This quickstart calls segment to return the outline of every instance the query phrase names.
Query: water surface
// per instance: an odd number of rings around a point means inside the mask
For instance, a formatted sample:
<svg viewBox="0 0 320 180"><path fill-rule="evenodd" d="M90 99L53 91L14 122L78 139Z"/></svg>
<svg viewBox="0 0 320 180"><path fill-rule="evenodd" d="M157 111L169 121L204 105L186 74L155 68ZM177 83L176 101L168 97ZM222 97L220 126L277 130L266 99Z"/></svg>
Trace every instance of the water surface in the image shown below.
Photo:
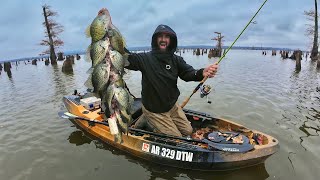
<svg viewBox="0 0 320 180"><path fill-rule="evenodd" d="M226 118L271 135L278 139L280 143L280 150L260 165L239 170L219 172L209 172L193 171L167 167L149 163L113 148L83 133L69 121L58 117L57 113L64 109L62 102L62 96L71 94L76 89L82 91L86 89L83 85L88 75L86 72L91 64L83 60L75 61L73 74L65 74L61 72L62 61L56 67L50 66L45 66L41 60L37 66L22 62L12 67L12 79L2 71L0 78L0 180L11 179L15 180L26 179L34 180L51 179L128 179L235 179L317 179L320 175L319 169L320 159L320 140L319 136L320 126L320 99L319 72L315 68L316 64L309 61L302 60L302 69L299 73L295 71L295 62L289 59L283 60L278 56L272 57L270 52L267 56L262 56L260 51L231 50L225 59L221 61L218 76L205 82L214 87L214 91L209 95L210 104L196 93L185 108L206 112L218 117ZM204 67L218 59L208 59L206 55L193 56L191 51L181 54L187 62L196 68ZM141 72L129 71L125 78L131 91L134 95L139 96L141 88ZM180 103L190 94L197 84L196 82L186 82L179 80L178 84L181 91Z"/></svg>

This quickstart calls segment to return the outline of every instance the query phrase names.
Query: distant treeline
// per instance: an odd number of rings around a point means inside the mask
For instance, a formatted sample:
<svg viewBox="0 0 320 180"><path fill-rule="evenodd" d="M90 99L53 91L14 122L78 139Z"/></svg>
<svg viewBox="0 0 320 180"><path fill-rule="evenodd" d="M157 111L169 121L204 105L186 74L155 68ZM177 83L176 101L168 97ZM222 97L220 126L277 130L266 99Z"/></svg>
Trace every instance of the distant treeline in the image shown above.
<svg viewBox="0 0 320 180"><path fill-rule="evenodd" d="M294 49L285 48L267 47L255 47L237 46L233 46L232 50L233 49L252 50L276 50L289 51L293 51ZM47 54L46 56L28 57L24 58L14 59L8 60L0 59L0 62L11 62L28 60L37 59L47 58L49 57ZM192 46L179 46L178 49L198 49L196 48L205 49L210 49L214 48L213 46L201 45L196 45ZM146 46L142 46L144 47L133 47L127 49L130 51L146 51L150 50L150 47ZM86 53L85 51L80 51L68 51L63 54L66 55L73 55L77 54L82 55ZM222 46L222 49L226 49L229 47L227 46Z"/></svg>

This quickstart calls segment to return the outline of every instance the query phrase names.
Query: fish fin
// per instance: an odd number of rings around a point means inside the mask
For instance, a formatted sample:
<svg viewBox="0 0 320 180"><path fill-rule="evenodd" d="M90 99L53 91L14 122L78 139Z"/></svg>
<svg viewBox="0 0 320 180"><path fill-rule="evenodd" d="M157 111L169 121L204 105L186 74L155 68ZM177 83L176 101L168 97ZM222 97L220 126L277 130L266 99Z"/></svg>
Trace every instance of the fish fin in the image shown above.
<svg viewBox="0 0 320 180"><path fill-rule="evenodd" d="M93 89L89 88L86 90L86 91L90 93L93 93Z"/></svg>
<svg viewBox="0 0 320 180"><path fill-rule="evenodd" d="M121 34L120 32L119 32L122 38L122 40L123 46L126 47L126 42L124 38ZM125 49L127 48L123 48Z"/></svg>
<svg viewBox="0 0 320 180"><path fill-rule="evenodd" d="M118 122L118 126L121 132L123 132L125 134L129 133L128 132L128 127L127 123L124 122L122 118L118 119L120 118L117 118Z"/></svg>
<svg viewBox="0 0 320 180"><path fill-rule="evenodd" d="M124 122L129 124L130 123L132 119L131 115L126 111L128 110L123 109L125 110L121 110L120 113L121 117L124 121Z"/></svg>
<svg viewBox="0 0 320 180"><path fill-rule="evenodd" d="M84 84L87 88L92 89L94 88L92 82L92 75L91 73L87 79Z"/></svg>
<svg viewBox="0 0 320 180"><path fill-rule="evenodd" d="M88 74L92 74L92 73L94 69L93 67L92 67L88 69L86 73Z"/></svg>
<svg viewBox="0 0 320 180"><path fill-rule="evenodd" d="M113 29L108 29L107 32L107 36L109 37L113 37L115 34Z"/></svg>
<svg viewBox="0 0 320 180"><path fill-rule="evenodd" d="M92 44L90 44L87 49L86 52L85 57L85 59L87 62L91 62L92 61L90 53L91 45Z"/></svg>
<svg viewBox="0 0 320 180"><path fill-rule="evenodd" d="M86 28L85 33L87 38L90 38L91 36L90 29L91 25L90 25Z"/></svg>
<svg viewBox="0 0 320 180"><path fill-rule="evenodd" d="M130 65L130 64L128 60L129 54L125 54L123 55L124 67L126 67Z"/></svg>

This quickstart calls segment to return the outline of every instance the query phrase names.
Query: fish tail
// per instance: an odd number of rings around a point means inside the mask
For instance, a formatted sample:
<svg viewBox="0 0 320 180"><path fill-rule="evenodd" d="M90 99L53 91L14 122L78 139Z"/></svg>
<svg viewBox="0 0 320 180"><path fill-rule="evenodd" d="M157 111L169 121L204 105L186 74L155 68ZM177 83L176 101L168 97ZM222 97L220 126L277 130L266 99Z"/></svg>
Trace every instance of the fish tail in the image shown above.
<svg viewBox="0 0 320 180"><path fill-rule="evenodd" d="M92 61L90 53L91 45L92 44L90 44L87 49L86 52L85 57L85 59L87 62L91 62Z"/></svg>
<svg viewBox="0 0 320 180"><path fill-rule="evenodd" d="M93 89L92 78L92 74L90 74L88 78L85 82L84 84L87 88L92 89Z"/></svg>

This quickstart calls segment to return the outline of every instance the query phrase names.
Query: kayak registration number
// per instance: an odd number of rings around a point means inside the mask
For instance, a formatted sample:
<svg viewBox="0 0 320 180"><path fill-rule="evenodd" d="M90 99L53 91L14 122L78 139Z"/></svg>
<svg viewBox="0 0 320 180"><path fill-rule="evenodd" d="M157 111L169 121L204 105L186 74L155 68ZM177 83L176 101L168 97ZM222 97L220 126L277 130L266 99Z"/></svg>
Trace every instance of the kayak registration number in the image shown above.
<svg viewBox="0 0 320 180"><path fill-rule="evenodd" d="M159 156L171 159L173 160L184 161L192 162L193 157L193 153L191 152L181 151L168 148L162 147L156 145L145 143L143 143L142 146L142 151L146 152Z"/></svg>

